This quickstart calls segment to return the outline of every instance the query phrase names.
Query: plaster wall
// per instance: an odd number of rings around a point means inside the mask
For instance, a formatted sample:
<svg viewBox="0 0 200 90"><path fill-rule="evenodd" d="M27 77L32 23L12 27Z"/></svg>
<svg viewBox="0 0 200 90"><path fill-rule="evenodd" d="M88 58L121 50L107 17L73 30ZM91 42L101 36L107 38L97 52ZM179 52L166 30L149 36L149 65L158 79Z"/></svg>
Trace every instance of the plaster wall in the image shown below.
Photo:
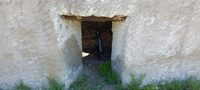
<svg viewBox="0 0 200 90"><path fill-rule="evenodd" d="M66 88L76 79L80 72L82 67L81 56L81 37L80 22L74 21L67 21L62 18L61 15L92 16L92 15L97 16L112 17L115 15L129 16L124 22L113 22L113 38L112 61L113 69L120 73L123 83L127 83L131 80L129 75L132 73L140 74L141 73L146 73L145 84L146 84L152 81L164 80L172 78L180 78L182 79L190 75L196 75L200 76L200 27L200 0L128 0L52 0L0 0L0 88L8 89L18 81L23 80L25 84L30 86L33 88L38 88L43 84L47 85L47 81L46 77L57 77L57 80L65 82Z"/></svg>
<svg viewBox="0 0 200 90"><path fill-rule="evenodd" d="M200 28L200 18L199 1L190 1L180 0L172 1L166 0L164 1L152 1L138 2L136 6L138 5L136 12L132 13L130 17L127 21L128 24L127 29L125 43L124 72L127 72L123 76L124 83L130 81L130 76L127 76L133 73L144 73L147 75L144 80L143 85L153 81L166 80L171 80L175 78L183 79L189 76L200 76Z"/></svg>
<svg viewBox="0 0 200 90"><path fill-rule="evenodd" d="M82 68L81 53L82 48L81 47L81 37L80 22L74 21L67 21L63 19L61 15L56 12L52 13L54 9L54 5L56 1L40 0L29 1L25 0L15 1L17 0L1 0L0 3L0 88L7 90L11 89L13 86L21 80L27 85L34 89L39 89L42 85L46 86L48 83L47 77L54 78L60 82L64 82L67 88L78 76Z"/></svg>

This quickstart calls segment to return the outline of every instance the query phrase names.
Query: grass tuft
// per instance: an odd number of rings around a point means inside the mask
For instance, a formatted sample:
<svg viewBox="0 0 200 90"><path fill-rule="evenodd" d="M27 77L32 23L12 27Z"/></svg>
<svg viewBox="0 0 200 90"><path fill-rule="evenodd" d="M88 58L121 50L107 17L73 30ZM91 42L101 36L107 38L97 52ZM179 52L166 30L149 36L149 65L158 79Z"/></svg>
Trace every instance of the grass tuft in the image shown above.
<svg viewBox="0 0 200 90"><path fill-rule="evenodd" d="M162 82L164 81L159 82L158 86L160 90L200 90L200 82L197 78L197 77L192 76L187 79L185 80L180 80L176 79L171 82L167 81L166 81Z"/></svg>
<svg viewBox="0 0 200 90"><path fill-rule="evenodd" d="M103 64L101 64L99 68L100 68L100 72L101 76L105 77L105 80L104 81L110 84L117 84L121 83L120 77L119 76L116 72L112 70L110 61L108 61Z"/></svg>
<svg viewBox="0 0 200 90"><path fill-rule="evenodd" d="M86 87L85 82L87 82L87 80L88 80L86 76L84 74L84 77L80 80L77 81L70 85L69 89L72 90L85 90L86 89L85 85Z"/></svg>
<svg viewBox="0 0 200 90"><path fill-rule="evenodd" d="M48 79L50 85L47 89L46 87L45 90L64 90L65 85L63 83L57 82L55 79L49 78Z"/></svg>
<svg viewBox="0 0 200 90"><path fill-rule="evenodd" d="M142 83L144 78L145 78L145 74L142 74L138 77L135 76L137 75L132 74L132 80L129 85L125 86L128 88L126 89L133 90L140 90L140 87Z"/></svg>
<svg viewBox="0 0 200 90"><path fill-rule="evenodd" d="M122 85L118 85L118 87L114 90L200 90L200 80L197 79L197 77L190 77L184 80L181 80L175 79L172 81L171 82L167 81L160 81L160 82L156 84L157 83L151 83L147 85L142 88L143 87L140 87L145 76L144 74L142 75L141 75L138 77L137 77L134 75L132 75L132 81L129 83L131 84L125 85L123 88Z"/></svg>
<svg viewBox="0 0 200 90"><path fill-rule="evenodd" d="M15 86L14 86L13 90L30 90L32 89L27 86L23 84L25 83L21 80L20 83Z"/></svg>

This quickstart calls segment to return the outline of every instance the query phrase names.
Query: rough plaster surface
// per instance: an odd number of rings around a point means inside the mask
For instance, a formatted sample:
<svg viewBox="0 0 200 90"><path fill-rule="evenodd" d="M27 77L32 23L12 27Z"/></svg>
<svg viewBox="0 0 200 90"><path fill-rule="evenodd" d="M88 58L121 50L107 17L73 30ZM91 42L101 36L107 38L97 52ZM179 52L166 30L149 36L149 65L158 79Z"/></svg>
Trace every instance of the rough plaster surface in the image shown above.
<svg viewBox="0 0 200 90"><path fill-rule="evenodd" d="M67 88L77 77L81 71L82 65L80 54L81 49L81 29L80 22L74 21L66 21L59 15L96 16L112 17L115 15L129 16L125 22L113 22L113 38L112 61L113 68L120 73L123 82L126 83L131 80L129 75L132 73L140 74L141 73L147 73L144 84L162 79L179 78L183 78L189 75L200 75L200 26L200 0L128 0L52 0L0 0L0 88L9 89L19 80L23 80L25 84L30 86L33 88L39 88L42 84L47 85L47 81L46 77L55 77L60 81L65 82Z"/></svg>
<svg viewBox="0 0 200 90"><path fill-rule="evenodd" d="M54 1L42 0L36 0L32 1L22 0L18 1L14 0L1 0L0 3L0 87L7 90L11 88L14 84L19 82L21 79L27 85L33 88L39 88L43 85L47 85L47 77L52 77L66 84L66 88L76 79L82 68L81 55L81 37L80 22L72 21L65 21L57 12L53 12L55 3Z"/></svg>
<svg viewBox="0 0 200 90"><path fill-rule="evenodd" d="M200 29L200 9L199 5L200 1L191 0L191 1L180 0L172 1L164 0L166 1L159 1L155 2L151 1L145 2L138 2L138 6L140 3L143 4L137 7L137 11L133 13L128 20L129 25L127 28L125 51L124 72L126 72L125 76L128 76L129 74L134 72L139 73L143 73L147 74L144 84L146 84L152 81L157 81L161 79L164 80L170 80L174 78L179 78L183 79L187 76L194 75L200 76ZM130 77L124 78L125 82L130 80Z"/></svg>

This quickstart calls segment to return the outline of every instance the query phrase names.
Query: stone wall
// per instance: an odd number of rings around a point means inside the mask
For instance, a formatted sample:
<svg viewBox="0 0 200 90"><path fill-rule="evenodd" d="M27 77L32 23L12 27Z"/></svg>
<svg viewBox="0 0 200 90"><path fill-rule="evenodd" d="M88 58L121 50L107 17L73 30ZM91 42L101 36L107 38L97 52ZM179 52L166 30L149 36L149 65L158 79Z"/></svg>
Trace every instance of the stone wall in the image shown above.
<svg viewBox="0 0 200 90"><path fill-rule="evenodd" d="M47 85L47 77L55 77L60 81L65 82L67 88L77 77L81 71L82 65L80 53L82 49L81 44L81 24L77 21L65 21L62 17L62 15L93 16L113 17L115 15L129 16L124 22L113 22L112 31L113 31L112 60L113 69L119 72L123 83L127 83L131 80L129 75L132 73L140 74L141 73L146 73L145 84L153 81L164 80L169 80L173 78L180 78L182 79L190 75L200 75L200 29L200 6L199 8L200 1L196 0L135 0L57 0L0 0L0 88L9 89L19 80L23 80L25 84L30 86L33 88L38 88L43 84Z"/></svg>
<svg viewBox="0 0 200 90"><path fill-rule="evenodd" d="M199 18L200 13L200 9L199 5L200 1L190 1L180 0L172 1L168 0L162 1L155 1L151 0L146 2L140 1L142 2L137 2L138 6L134 13L133 12L127 21L128 24L125 39L125 49L124 72L126 72L123 79L124 82L128 82L130 79L129 75L132 73L143 73L148 74L144 80L144 84L154 81L163 80L171 80L174 78L178 78L182 79L188 76L193 75L200 76L200 66L199 68L200 60L200 16Z"/></svg>
<svg viewBox="0 0 200 90"><path fill-rule="evenodd" d="M66 89L73 82L75 81L81 71L82 67L81 54L82 49L81 44L81 26L80 22L74 21L68 21L64 20L60 14L57 12L61 11L59 10L54 11L57 5L58 1L38 0L31 1L23 0L18 1L14 0L1 0L0 3L0 45L0 88L7 90L11 89L13 86L21 80L27 85L35 89L41 88L42 85L46 86L48 83L47 77L54 78L57 80L66 84Z"/></svg>

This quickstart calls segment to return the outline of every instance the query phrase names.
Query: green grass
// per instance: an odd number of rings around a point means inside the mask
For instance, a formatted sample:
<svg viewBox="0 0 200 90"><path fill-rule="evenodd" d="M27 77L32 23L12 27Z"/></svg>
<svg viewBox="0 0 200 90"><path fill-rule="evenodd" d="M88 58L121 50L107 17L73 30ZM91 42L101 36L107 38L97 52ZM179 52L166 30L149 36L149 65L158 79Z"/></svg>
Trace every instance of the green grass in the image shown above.
<svg viewBox="0 0 200 90"><path fill-rule="evenodd" d="M105 62L104 64L100 65L101 75L105 77L105 80L106 82L118 85L115 89L116 90L200 90L200 80L196 79L198 78L193 76L187 78L184 80L175 79L171 81L162 81L154 83L151 83L145 86L141 87L141 86L146 75L144 74L138 75L132 74L132 80L129 84L125 85L122 85L117 75L117 73L111 74L115 71L112 71L110 62ZM89 77L87 77L84 75L85 76L81 79L75 82L70 86L69 90L101 90L104 88L99 84L101 83L97 83L92 87L87 85L87 82ZM64 90L65 85L63 83L59 82L58 82L54 79L52 79L48 78L49 83L49 87L48 88L44 88L41 90ZM18 85L17 83L13 88L12 90L30 90L32 89L25 85L23 81L20 81Z"/></svg>
<svg viewBox="0 0 200 90"><path fill-rule="evenodd" d="M155 86L155 83L152 83L146 86L144 86L142 90L158 90L158 87Z"/></svg>
<svg viewBox="0 0 200 90"><path fill-rule="evenodd" d="M144 78L145 78L145 74L142 74L139 76L134 75L136 74L132 74L132 80L129 84L125 85L121 85L121 84L117 86L119 87L116 87L116 90L141 90L141 87L140 87L142 83Z"/></svg>
<svg viewBox="0 0 200 90"><path fill-rule="evenodd" d="M64 90L65 85L62 83L57 82L55 79L48 78L49 84L50 86L47 88L46 89L43 85L43 90ZM31 90L31 88L25 85L24 84L22 80L18 83L20 84L15 85L12 90ZM1 89L0 88L0 90L1 90Z"/></svg>
<svg viewBox="0 0 200 90"><path fill-rule="evenodd" d="M158 86L160 90L200 90L200 81L196 79L198 78L196 77L189 77L188 79L184 80L180 80L176 79L171 82L166 81L162 82L164 81L159 82Z"/></svg>
<svg viewBox="0 0 200 90"><path fill-rule="evenodd" d="M84 77L80 80L77 81L72 84L71 84L69 89L72 90L85 90L86 89L85 85L86 87L86 82L89 80L87 78L84 74Z"/></svg>
<svg viewBox="0 0 200 90"><path fill-rule="evenodd" d="M200 90L200 80L197 79L197 77L190 77L184 80L181 80L175 79L172 81L171 82L167 81L161 81L157 83L151 83L143 87L140 87L145 76L143 73L142 75L141 75L138 77L137 77L134 75L132 75L132 80L128 85L124 85L124 88L122 85L118 85L118 87L114 90Z"/></svg>
<svg viewBox="0 0 200 90"><path fill-rule="evenodd" d="M111 65L112 64L108 61L103 64L101 64L99 68L100 68L100 72L101 76L105 77L105 80L104 81L110 84L117 84L121 83L121 81L119 76L116 72L112 70Z"/></svg>
<svg viewBox="0 0 200 90"><path fill-rule="evenodd" d="M25 83L21 80L19 84L15 85L13 88L13 90L30 90L32 89L27 86L23 84Z"/></svg>
<svg viewBox="0 0 200 90"><path fill-rule="evenodd" d="M133 74L132 76L132 80L129 85L126 86L127 89L132 90L140 90L140 85L142 84L144 77L145 79L145 74L141 74L140 76L136 77L137 76Z"/></svg>
<svg viewBox="0 0 200 90"><path fill-rule="evenodd" d="M48 79L50 86L48 88L44 88L44 90L64 90L65 85L63 83L59 82L58 83L55 79L49 78Z"/></svg>

